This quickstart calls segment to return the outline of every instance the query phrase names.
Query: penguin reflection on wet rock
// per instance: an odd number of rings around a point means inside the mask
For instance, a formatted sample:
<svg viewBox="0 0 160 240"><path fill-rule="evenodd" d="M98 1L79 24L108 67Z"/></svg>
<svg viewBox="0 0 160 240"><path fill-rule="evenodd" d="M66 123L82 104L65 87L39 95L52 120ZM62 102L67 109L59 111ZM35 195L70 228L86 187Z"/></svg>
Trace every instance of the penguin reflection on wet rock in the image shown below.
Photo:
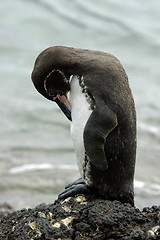
<svg viewBox="0 0 160 240"><path fill-rule="evenodd" d="M65 190L59 194L59 198L65 198L69 196L73 196L80 193L97 195L106 199L130 203L134 206L134 190L133 185L135 165L136 149L136 117L134 101L129 85L127 76L119 60L112 55L104 52L80 49L59 46L55 46L45 50L37 57L32 74L32 80L36 89L46 98L57 103L60 108L71 122L71 134L76 154L76 156L81 178L66 186ZM66 97L69 91L69 99Z"/></svg>

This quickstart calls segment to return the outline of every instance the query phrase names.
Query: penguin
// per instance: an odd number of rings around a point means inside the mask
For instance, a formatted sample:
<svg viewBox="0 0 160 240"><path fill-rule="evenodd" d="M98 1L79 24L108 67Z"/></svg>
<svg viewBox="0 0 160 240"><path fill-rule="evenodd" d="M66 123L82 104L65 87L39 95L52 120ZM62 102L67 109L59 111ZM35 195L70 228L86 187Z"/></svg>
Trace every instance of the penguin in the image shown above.
<svg viewBox="0 0 160 240"><path fill-rule="evenodd" d="M71 134L79 170L81 178L66 186L64 190L57 196L61 199L78 194L94 194L108 200L116 200L134 205L134 177L136 154L136 111L133 96L129 84L127 75L119 60L111 54L105 52L61 46L54 46L46 49L40 53L35 62L31 77L34 85L38 92L49 100L56 102L66 116L71 122Z"/></svg>

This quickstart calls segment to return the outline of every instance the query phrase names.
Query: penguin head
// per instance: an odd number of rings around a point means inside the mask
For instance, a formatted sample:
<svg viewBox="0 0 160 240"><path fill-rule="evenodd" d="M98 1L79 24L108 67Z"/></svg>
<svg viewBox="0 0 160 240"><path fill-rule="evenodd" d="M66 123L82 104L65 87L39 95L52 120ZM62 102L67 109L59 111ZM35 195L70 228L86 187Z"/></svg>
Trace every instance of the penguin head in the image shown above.
<svg viewBox="0 0 160 240"><path fill-rule="evenodd" d="M38 57L36 60L33 71L31 77L34 85L38 92L46 98L52 101L55 101L70 121L71 119L71 108L70 103L67 97L67 93L70 91L70 87L69 80L70 76L66 74L56 66L51 65L51 60L47 54L42 52Z"/></svg>
<svg viewBox="0 0 160 240"><path fill-rule="evenodd" d="M59 70L52 70L47 76L44 81L44 88L49 99L56 102L61 109L62 110L69 120L71 120L71 106L69 101L67 97L67 94L70 90L70 86L69 81L65 76L63 72Z"/></svg>

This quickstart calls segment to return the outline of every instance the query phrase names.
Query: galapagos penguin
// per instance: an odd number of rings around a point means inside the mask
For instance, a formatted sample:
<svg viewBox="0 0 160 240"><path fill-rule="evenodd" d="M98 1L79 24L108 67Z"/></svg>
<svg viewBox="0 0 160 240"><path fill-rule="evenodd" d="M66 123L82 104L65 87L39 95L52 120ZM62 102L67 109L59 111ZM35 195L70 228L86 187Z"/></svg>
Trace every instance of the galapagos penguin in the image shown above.
<svg viewBox="0 0 160 240"><path fill-rule="evenodd" d="M55 101L67 117L71 122L71 133L81 178L68 185L62 193L60 193L59 198L65 198L69 196L73 196L79 193L93 193L106 199L111 200L117 200L134 205L134 185L133 187L136 152L136 114L134 101L126 73L118 59L109 53L99 51L89 50L60 46L55 46L47 49L40 53L36 60L32 74L32 80L34 85L38 92L51 101ZM67 96L68 91L70 95L69 100Z"/></svg>

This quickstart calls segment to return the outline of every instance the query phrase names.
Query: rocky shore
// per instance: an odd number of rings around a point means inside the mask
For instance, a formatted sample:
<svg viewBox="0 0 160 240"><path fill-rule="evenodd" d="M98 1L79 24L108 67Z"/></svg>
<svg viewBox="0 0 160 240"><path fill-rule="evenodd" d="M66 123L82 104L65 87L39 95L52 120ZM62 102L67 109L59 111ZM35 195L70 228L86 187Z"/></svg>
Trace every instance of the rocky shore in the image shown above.
<svg viewBox="0 0 160 240"><path fill-rule="evenodd" d="M128 204L123 204L117 201L112 202L107 200L97 199L93 196L79 195L75 197L70 197L62 201L57 200L52 204L42 204L32 209L24 209L0 215L0 240L33 240L72 239L79 240L100 239L104 240L106 239L111 240L115 239L130 240L130 239L139 240L160 239L160 206L146 207L142 211Z"/></svg>

